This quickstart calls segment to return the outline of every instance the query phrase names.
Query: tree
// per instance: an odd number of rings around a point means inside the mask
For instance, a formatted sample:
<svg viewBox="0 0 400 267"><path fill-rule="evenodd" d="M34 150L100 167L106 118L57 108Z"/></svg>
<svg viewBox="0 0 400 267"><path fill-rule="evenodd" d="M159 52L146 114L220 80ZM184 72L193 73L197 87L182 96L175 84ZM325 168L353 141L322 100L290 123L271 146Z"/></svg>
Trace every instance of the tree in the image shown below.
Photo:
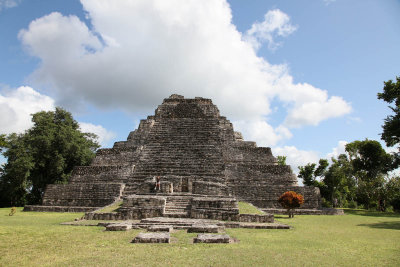
<svg viewBox="0 0 400 267"><path fill-rule="evenodd" d="M302 195L297 193L293 191L289 191L287 192L286 192L279 197L278 201L282 206L283 208L287 209L287 211L290 219L294 217L294 210L299 207L304 203L304 199Z"/></svg>
<svg viewBox="0 0 400 267"><path fill-rule="evenodd" d="M384 175L395 168L394 157L383 149L381 145L378 141L365 139L364 141L356 141L346 144L346 152L348 153L353 170L353 174L355 177L357 185L357 198L359 203L364 203L368 209L375 201L381 203L382 199L382 195L381 193L385 182Z"/></svg>
<svg viewBox="0 0 400 267"><path fill-rule="evenodd" d="M319 162L318 166L314 163L308 163L307 165L298 167L300 171L298 177L302 179L303 179L303 184L307 185L308 186L314 186L319 187L320 185L317 179L317 178L321 179L325 174L326 170L329 165L328 161L325 159L320 159Z"/></svg>
<svg viewBox="0 0 400 267"><path fill-rule="evenodd" d="M286 161L287 157L285 156L277 156L277 161L278 165L286 165Z"/></svg>
<svg viewBox="0 0 400 267"><path fill-rule="evenodd" d="M337 159L332 158L332 163L327 170L323 179L323 182L325 186L325 198L329 200L333 207L343 207L347 201L354 201L355 193L355 181L353 177L353 169L351 164L346 154L340 154Z"/></svg>
<svg viewBox="0 0 400 267"><path fill-rule="evenodd" d="M2 151L6 146L7 142L6 141L6 135L2 134L0 136L0 152L2 152Z"/></svg>
<svg viewBox="0 0 400 267"><path fill-rule="evenodd" d="M383 132L381 136L383 141L385 141L387 146L394 146L400 144L400 77L396 77L396 81L395 83L391 80L384 83L383 93L378 93L378 99L381 99L390 104L394 104L394 106L388 106L393 111L394 115L387 116L382 127L383 128Z"/></svg>
<svg viewBox="0 0 400 267"><path fill-rule="evenodd" d="M2 154L7 158L7 162L4 166L3 173L0 178L0 194L2 195L0 205L7 206L23 205L28 202L33 204L40 202L47 184L58 183L66 183L75 165L88 165L94 157L96 150L99 146L96 140L96 135L89 133L82 133L79 128L79 124L75 121L70 113L61 108L56 108L56 111L39 112L32 115L33 127L22 134L11 134L6 137L6 149Z"/></svg>
<svg viewBox="0 0 400 267"><path fill-rule="evenodd" d="M392 205L394 210L396 211L400 211L400 177L392 177L386 184L385 186L387 199L390 205Z"/></svg>

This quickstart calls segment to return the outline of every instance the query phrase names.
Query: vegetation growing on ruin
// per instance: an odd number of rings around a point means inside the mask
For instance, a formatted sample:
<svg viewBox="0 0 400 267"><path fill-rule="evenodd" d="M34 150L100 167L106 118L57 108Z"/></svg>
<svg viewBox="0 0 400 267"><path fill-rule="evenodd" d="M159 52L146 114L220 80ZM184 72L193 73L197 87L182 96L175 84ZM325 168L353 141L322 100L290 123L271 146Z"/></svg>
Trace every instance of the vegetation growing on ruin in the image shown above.
<svg viewBox="0 0 400 267"><path fill-rule="evenodd" d="M121 206L123 202L122 200L116 202L111 205L105 207L101 209L94 211L97 213L102 213L117 212L117 211Z"/></svg>
<svg viewBox="0 0 400 267"><path fill-rule="evenodd" d="M131 244L130 242L141 230L134 230L126 232L105 232L103 227L66 226L59 223L82 217L82 213L56 213L22 212L20 207L14 216L8 216L10 208L0 209L0 263L5 266L211 266L266 266L284 266L291 262L301 266L400 266L400 215L391 213L373 212L357 210L346 210L346 216L315 216L299 215L289 221L285 215L276 219L281 222L289 224L294 227L289 230L235 229L226 229L227 234L240 240L237 244L192 244L191 240L197 234L188 234L183 231L173 233L173 244Z"/></svg>
<svg viewBox="0 0 400 267"><path fill-rule="evenodd" d="M238 203L239 211L240 214L264 214L264 212L263 212L251 204L247 202L243 202L239 201Z"/></svg>

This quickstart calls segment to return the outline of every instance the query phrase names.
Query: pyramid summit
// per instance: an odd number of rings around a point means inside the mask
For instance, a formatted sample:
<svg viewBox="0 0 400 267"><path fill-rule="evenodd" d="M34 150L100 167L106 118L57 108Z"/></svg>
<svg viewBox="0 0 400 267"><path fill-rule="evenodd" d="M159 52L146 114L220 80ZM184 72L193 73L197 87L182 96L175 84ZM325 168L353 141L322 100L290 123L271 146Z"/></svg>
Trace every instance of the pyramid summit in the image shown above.
<svg viewBox="0 0 400 267"><path fill-rule="evenodd" d="M281 208L277 200L282 193L290 190L303 194L305 198L304 209L320 209L320 199L319 188L299 186L290 166L278 164L269 147L257 147L256 142L244 141L240 132L235 132L231 123L226 117L221 116L217 107L208 99L199 97L188 99L174 93L156 108L155 114L141 121L137 129L130 133L126 141L116 142L112 148L99 149L90 166L75 167L68 184L56 184L47 186L41 206L26 206L25 210L58 211L93 211L123 198L123 203L120 209L121 216L126 219L162 216L220 219L233 219L238 215L237 201L247 201L260 208L271 209Z"/></svg>

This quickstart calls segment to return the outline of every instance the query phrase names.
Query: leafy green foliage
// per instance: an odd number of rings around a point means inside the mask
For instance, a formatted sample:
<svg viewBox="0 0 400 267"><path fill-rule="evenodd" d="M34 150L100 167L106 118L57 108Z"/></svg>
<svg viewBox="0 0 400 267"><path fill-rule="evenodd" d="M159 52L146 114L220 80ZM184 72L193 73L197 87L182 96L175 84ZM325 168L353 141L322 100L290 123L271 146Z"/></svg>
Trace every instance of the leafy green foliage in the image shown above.
<svg viewBox="0 0 400 267"><path fill-rule="evenodd" d="M286 165L286 161L287 157L285 156L277 156L277 161L278 165Z"/></svg>
<svg viewBox="0 0 400 267"><path fill-rule="evenodd" d="M337 159L332 158L332 164L328 169L326 173L322 182L325 186L325 190L322 192L325 199L329 200L330 204L335 207L343 207L347 201L354 202L355 192L355 182L353 174L353 169L351 164L346 154L340 154Z"/></svg>
<svg viewBox="0 0 400 267"><path fill-rule="evenodd" d="M364 141L355 141L346 145L346 152L348 153L353 170L353 174L356 180L357 186L357 202L363 204L368 208L374 203L380 206L384 205L383 201L384 197L384 188L385 180L384 175L395 168L394 157L386 152L378 141L365 139ZM380 209L384 209L384 207L380 207Z"/></svg>
<svg viewBox="0 0 400 267"><path fill-rule="evenodd" d="M394 146L400 144L400 77L396 77L396 83L390 80L384 83L383 93L378 93L378 99L381 99L386 102L390 104L394 104L394 106L388 106L393 111L394 115L390 115L386 118L384 123L382 127L383 128L382 139L386 142L387 146Z"/></svg>
<svg viewBox="0 0 400 267"><path fill-rule="evenodd" d="M396 211L400 211L400 177L393 177L386 183L385 188L387 198L385 199L390 203L388 204L392 205L394 210Z"/></svg>
<svg viewBox="0 0 400 267"><path fill-rule="evenodd" d="M324 205L336 207L346 207L350 206L355 207L356 203L369 208L374 206L383 211L386 209L386 203L392 203L393 198L388 192L386 176L388 172L397 167L395 157L384 150L379 142L367 139L362 141L354 141L346 145L346 154L341 154L336 158L332 158L332 163L330 166L326 159L320 159L318 168L315 163L310 163L305 166L300 166L299 178L302 178L306 185L318 187L320 190Z"/></svg>
<svg viewBox="0 0 400 267"><path fill-rule="evenodd" d="M325 159L321 159L320 158L319 163L318 167L315 163L308 163L307 165L298 167L300 171L298 177L302 179L303 179L303 184L307 185L308 186L314 186L319 187L320 185L317 179L319 178L321 179L325 174L327 168L329 164L327 160Z"/></svg>
<svg viewBox="0 0 400 267"><path fill-rule="evenodd" d="M17 205L23 205L28 202L31 203L40 203L46 184L59 183L66 183L71 173L74 166L81 165L88 165L94 156L95 150L99 147L94 134L82 133L79 128L79 124L75 121L70 113L61 108L56 108L56 111L41 112L35 113L32 117L33 127L28 130L23 134L11 134L6 137L6 149L2 154L7 158L7 162L4 167L3 173L0 178L0 205L4 206Z"/></svg>
<svg viewBox="0 0 400 267"><path fill-rule="evenodd" d="M7 144L6 139L6 135L2 134L0 136L0 152L2 152L2 149L6 147Z"/></svg>

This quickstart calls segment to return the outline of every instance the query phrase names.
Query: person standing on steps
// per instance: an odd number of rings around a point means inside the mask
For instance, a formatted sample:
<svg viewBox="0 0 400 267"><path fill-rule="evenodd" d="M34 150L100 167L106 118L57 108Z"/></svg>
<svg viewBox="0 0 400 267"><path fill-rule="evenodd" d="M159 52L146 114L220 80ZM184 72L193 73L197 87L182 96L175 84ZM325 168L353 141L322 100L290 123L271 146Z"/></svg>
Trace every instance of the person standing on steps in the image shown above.
<svg viewBox="0 0 400 267"><path fill-rule="evenodd" d="M160 191L161 190L160 185L160 180L161 180L160 176L158 176L156 177L156 181L155 190L156 190Z"/></svg>

